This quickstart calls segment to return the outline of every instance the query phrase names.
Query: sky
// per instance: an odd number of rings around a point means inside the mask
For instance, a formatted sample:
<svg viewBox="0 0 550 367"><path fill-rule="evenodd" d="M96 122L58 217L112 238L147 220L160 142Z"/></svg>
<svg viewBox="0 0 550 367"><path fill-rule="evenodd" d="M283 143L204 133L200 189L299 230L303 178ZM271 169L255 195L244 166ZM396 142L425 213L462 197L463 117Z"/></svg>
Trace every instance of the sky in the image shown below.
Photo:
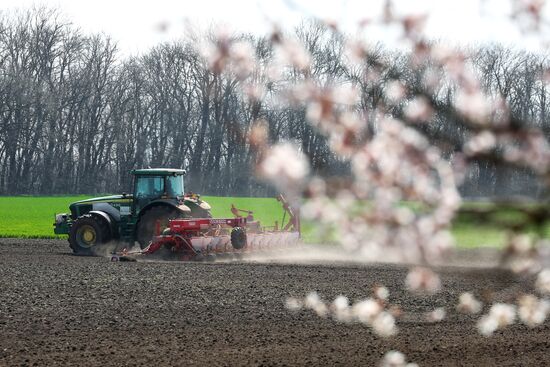
<svg viewBox="0 0 550 367"><path fill-rule="evenodd" d="M40 5L59 8L66 19L86 32L102 32L109 35L118 42L120 51L125 54L135 54L145 52L157 43L183 37L190 24L196 27L205 28L212 24L220 24L233 30L264 34L270 31L273 22L284 28L291 28L299 24L303 18L314 17L338 22L345 31L353 34L357 29L357 25L360 21L380 14L384 0L183 0L4 0L0 0L0 10L9 10ZM513 45L531 50L540 46L531 39L523 37L517 28L506 19L511 10L508 0L394 0L396 12L405 14L429 12L426 33L431 38L463 44L480 43L492 41ZM396 37L391 31L374 29L367 34L371 41L379 41L392 46Z"/></svg>

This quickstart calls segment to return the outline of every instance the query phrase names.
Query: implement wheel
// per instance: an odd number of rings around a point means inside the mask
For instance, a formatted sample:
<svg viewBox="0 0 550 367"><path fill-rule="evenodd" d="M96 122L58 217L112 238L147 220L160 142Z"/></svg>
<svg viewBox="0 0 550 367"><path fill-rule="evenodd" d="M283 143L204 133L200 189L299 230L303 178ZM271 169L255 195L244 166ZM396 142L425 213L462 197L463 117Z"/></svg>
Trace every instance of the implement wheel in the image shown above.
<svg viewBox="0 0 550 367"><path fill-rule="evenodd" d="M78 218L71 226L69 234L69 244L74 253L78 255L94 256L99 254L98 251L101 245L107 242L111 239L111 235L109 227L105 221L90 214L85 214Z"/></svg>
<svg viewBox="0 0 550 367"><path fill-rule="evenodd" d="M234 228L233 228L230 235L232 247L237 250L239 250L245 247L247 242L247 238L245 229L241 227L236 227Z"/></svg>

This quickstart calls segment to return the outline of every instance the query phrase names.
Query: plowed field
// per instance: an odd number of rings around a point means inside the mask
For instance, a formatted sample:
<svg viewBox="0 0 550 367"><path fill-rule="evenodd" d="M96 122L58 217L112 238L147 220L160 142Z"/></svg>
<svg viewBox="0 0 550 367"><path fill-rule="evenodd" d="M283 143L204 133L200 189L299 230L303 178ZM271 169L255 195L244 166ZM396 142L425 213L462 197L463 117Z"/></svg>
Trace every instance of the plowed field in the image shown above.
<svg viewBox="0 0 550 367"><path fill-rule="evenodd" d="M422 298L415 297L404 290L403 281L407 268L395 265L363 265L344 263L332 263L303 265L248 262L213 263L111 262L106 258L72 256L65 241L1 239L0 244L0 365L206 365L210 366L257 365L376 365L386 351L396 348L407 355L407 359L425 366L446 365L550 366L550 322L534 329L516 324L488 338L480 336L475 329L476 317L459 314L453 310L458 296L465 289L484 295L487 289L497 290L501 298L515 289L529 290L509 273L485 268L447 267L441 269L444 291L436 295ZM326 300L343 293L353 301L369 296L374 284L385 284L390 289L390 301L405 310L419 315L436 307L446 307L448 316L442 323L432 324L420 317L398 321L399 335L386 339L377 338L367 327L357 324L342 324L330 319L321 319L309 312L292 313L284 308L286 296L303 296L314 289Z"/></svg>

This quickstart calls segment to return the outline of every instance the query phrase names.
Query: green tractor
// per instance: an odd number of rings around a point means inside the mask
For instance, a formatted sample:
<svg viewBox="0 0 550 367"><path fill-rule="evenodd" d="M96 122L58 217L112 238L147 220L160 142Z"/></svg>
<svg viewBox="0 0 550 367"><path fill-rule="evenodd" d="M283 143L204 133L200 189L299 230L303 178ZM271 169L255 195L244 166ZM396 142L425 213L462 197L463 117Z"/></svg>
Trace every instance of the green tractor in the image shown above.
<svg viewBox="0 0 550 367"><path fill-rule="evenodd" d="M183 177L186 171L179 169L160 169L138 169L130 171L134 177L134 190L132 195L126 194L94 198L75 202L69 206L70 214L64 213L55 215L54 234L68 234L70 247L76 255L97 255L104 244L112 241L129 244L131 248L137 241L142 249L148 246L156 230L161 230L168 225L168 220L178 218L211 218L210 205L204 201L196 194L185 194Z"/></svg>

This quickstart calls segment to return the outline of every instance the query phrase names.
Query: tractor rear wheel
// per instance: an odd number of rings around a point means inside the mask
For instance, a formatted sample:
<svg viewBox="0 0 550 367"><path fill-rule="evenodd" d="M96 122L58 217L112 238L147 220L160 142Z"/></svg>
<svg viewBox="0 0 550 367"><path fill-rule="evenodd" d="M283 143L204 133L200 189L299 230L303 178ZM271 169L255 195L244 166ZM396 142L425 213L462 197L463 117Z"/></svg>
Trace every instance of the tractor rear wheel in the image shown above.
<svg viewBox="0 0 550 367"><path fill-rule="evenodd" d="M105 221L90 214L85 214L76 219L76 220L72 225L69 232L69 245L75 254L80 255L92 256L97 255L100 245L109 242L111 238L110 230L108 225Z"/></svg>
<svg viewBox="0 0 550 367"><path fill-rule="evenodd" d="M182 214L177 209L166 206L155 206L144 213L139 220L137 224L137 240L139 243L142 250L147 247L151 241L155 232L157 220L159 222L161 234L168 226L169 220L174 219L181 218Z"/></svg>

